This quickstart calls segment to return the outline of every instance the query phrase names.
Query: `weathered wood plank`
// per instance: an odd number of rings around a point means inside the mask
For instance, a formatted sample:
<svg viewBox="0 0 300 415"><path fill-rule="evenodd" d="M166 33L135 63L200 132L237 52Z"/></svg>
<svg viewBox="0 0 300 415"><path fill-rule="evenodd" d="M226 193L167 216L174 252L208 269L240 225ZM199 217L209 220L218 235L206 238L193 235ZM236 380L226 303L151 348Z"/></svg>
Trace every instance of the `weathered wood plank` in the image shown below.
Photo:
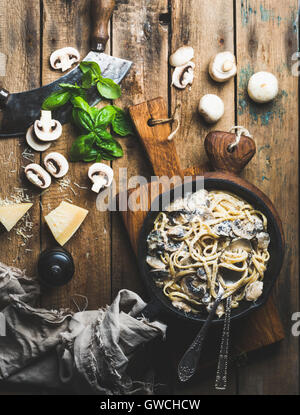
<svg viewBox="0 0 300 415"><path fill-rule="evenodd" d="M161 16L168 16L168 0L154 0L150 2L146 0L133 0L129 2L118 1L116 10L113 19L113 31L112 35L113 43L112 54L116 56L132 60L134 64L130 72L122 83L123 97L116 103L123 108L158 96L162 96L167 99L168 93L168 28ZM145 291L140 281L135 257L128 241L128 237L118 214L113 212L112 222L112 291L114 296L119 289L126 287L138 291L145 297ZM125 154L123 158L113 162L113 166L117 183L120 183L119 169L127 168L127 178L137 175L148 177L153 174L143 149L136 137L129 137L121 140ZM127 183L121 185L120 191L127 189Z"/></svg>
<svg viewBox="0 0 300 415"><path fill-rule="evenodd" d="M81 227L67 244L65 248L73 254L76 268L76 273L74 279L68 286L55 290L45 290L43 300L44 305L67 306L72 306L72 296L78 294L88 297L89 309L96 309L109 303L111 287L110 280L110 221L109 214L104 212L98 212L96 208L96 195L89 190L91 184L87 175L88 169L91 164L83 163L71 163L69 172L67 176L71 181L71 187L62 191L58 183L54 183L42 199L43 217L63 200L69 199L75 204L89 210L89 214ZM82 59L89 50L89 38L91 30L90 3L86 1L78 2L68 2L61 0L46 0L44 4L43 29L43 84L47 83L59 77L62 73L51 70L49 66L49 56L56 49L67 46L72 46L79 49ZM47 151L58 151L67 156L70 148L78 133L71 125L63 126L63 136ZM42 243L43 249L56 244L43 220L42 235ZM80 189L75 183L88 189ZM74 298L82 306L82 300Z"/></svg>
<svg viewBox="0 0 300 415"><path fill-rule="evenodd" d="M216 53L227 50L234 52L234 17L233 2L229 0L219 0L212 2L208 0L199 1L195 0L172 0L171 5L171 25L172 29L171 44L171 53L184 44L194 47L195 53L194 61L196 65L195 72L195 79L191 89L187 88L183 91L172 88L171 93L171 107L173 112L177 104L181 104L180 113L181 127L175 139L175 143L178 150L182 168L203 166L207 171L209 167L204 148L204 139L208 132L215 129L227 131L235 124L234 96L234 79L224 84L218 84L210 79L208 72L209 61ZM205 124L198 114L198 106L200 98L207 93L219 95L223 99L225 106L225 115L215 126L209 126ZM212 385L204 382L199 384L198 388L192 388L193 392L199 394L214 393ZM188 393L189 386L185 385L179 389L175 388L175 393ZM227 391L229 393L235 393L235 381L233 380Z"/></svg>
<svg viewBox="0 0 300 415"><path fill-rule="evenodd" d="M285 3L278 0L274 1L243 0L236 2L237 18L237 50L239 67L238 72L238 102L237 113L239 125L243 125L250 130L257 144L257 154L246 170L246 177L264 191L274 203L282 218L287 244L285 263L274 293L286 330L286 339L272 351L268 349L260 353L262 359L252 360L250 365L239 369L239 389L241 394L291 394L298 393L298 341L290 334L291 314L299 309L298 294L298 219L297 215L298 197L298 92L298 78L291 75L292 54L297 51L297 30L296 21L298 4L296 0ZM280 90L278 98L272 103L260 106L250 102L246 92L247 82L252 73L261 70L273 72L279 79Z"/></svg>
<svg viewBox="0 0 300 415"><path fill-rule="evenodd" d="M12 2L5 0L0 0L0 52L6 56L6 76L0 76L0 85L12 92L19 92L38 87L40 83L40 11L39 2L32 0L26 2L19 0ZM21 156L27 146L24 138L0 139L0 163L2 168L0 180L0 199L10 198L17 193L16 188L26 188L25 192L34 203L30 211L30 217L33 224L32 230L27 229L26 234L33 235L24 247L22 237L16 235L16 229L20 227L20 223L8 235L6 231L0 233L0 261L9 265L13 265L27 270L27 275L34 275L36 255L38 254L40 241L39 236L40 225L39 220L40 209L39 204L39 192L30 185L24 176L23 166L31 162ZM34 157L38 161L38 154Z"/></svg>

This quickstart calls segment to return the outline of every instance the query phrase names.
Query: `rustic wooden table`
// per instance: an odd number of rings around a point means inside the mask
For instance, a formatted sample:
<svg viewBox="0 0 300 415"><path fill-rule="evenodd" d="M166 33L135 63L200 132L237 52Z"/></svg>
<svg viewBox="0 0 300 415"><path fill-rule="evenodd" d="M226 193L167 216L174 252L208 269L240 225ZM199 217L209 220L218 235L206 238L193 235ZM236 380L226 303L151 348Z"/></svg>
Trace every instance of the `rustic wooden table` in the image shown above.
<svg viewBox="0 0 300 415"><path fill-rule="evenodd" d="M227 394L297 394L299 390L299 339L291 335L291 314L299 310L298 253L298 77L292 75L293 55L298 49L298 0L262 0L118 0L111 27L111 40L107 52L134 61L134 66L122 85L123 97L117 103L123 107L162 95L168 102L171 114L177 104L181 103L181 128L175 140L183 168L207 163L202 141L210 129L202 123L197 114L197 102L204 93L216 93L224 99L226 111L224 117L217 125L217 129L228 130L234 125L242 125L249 129L257 144L257 154L244 173L245 177L262 189L273 201L282 218L287 242L285 263L273 294L286 330L286 339L273 347L264 349L236 363L231 373ZM0 234L0 261L26 269L28 275L36 275L36 262L39 251L55 244L42 217L66 198L90 211L85 223L65 247L73 253L76 264L76 276L70 285L58 290L44 290L41 302L43 306L57 307L62 306L73 307L72 294L87 295L90 310L108 304L121 288L133 289L147 297L140 280L135 259L118 213L97 212L93 193L75 186L89 187L86 164L72 163L69 176L74 186L63 191L56 183L42 196L25 181L22 167L30 162L21 155L26 147L22 138L2 140L0 144L0 194L2 198L14 194L16 188L24 187L34 203L31 214L33 224L32 237L24 248L21 238L11 231L9 241L6 234ZM70 46L77 47L83 57L89 49L90 13L88 0L73 1L69 0L0 0L0 52L7 56L6 76L0 76L1 85L12 92L25 91L53 81L61 75L49 68L49 54L59 47ZM178 91L170 87L169 53L184 44L192 45L195 49L196 77L191 90ZM280 84L280 94L274 103L261 107L250 102L245 92L248 79L253 71L266 70L276 73ZM206 70L211 55L224 50L235 51L238 63L238 77L220 86L210 80ZM117 177L119 168L127 168L129 177L136 174L150 177L151 171L136 137L121 139L126 154L123 158L112 163ZM191 384L181 387L175 382L171 385L173 394L216 394L213 388L214 372L199 375ZM55 146L55 150L67 154L74 138L74 129L65 125L63 135ZM33 160L40 162L40 154L35 154Z"/></svg>

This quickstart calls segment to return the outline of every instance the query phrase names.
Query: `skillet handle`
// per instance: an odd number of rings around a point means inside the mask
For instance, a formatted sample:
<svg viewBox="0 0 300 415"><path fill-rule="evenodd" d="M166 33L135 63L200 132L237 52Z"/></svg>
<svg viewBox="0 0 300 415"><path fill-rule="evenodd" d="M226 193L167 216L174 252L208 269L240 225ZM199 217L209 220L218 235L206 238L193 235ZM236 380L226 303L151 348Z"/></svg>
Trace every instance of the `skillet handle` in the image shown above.
<svg viewBox="0 0 300 415"><path fill-rule="evenodd" d="M255 155L256 149L256 144L252 138L242 135L239 144L230 152L229 146L235 141L236 137L233 133L218 131L213 131L206 136L204 144L207 155L214 169L224 171L230 172L235 174L239 174Z"/></svg>
<svg viewBox="0 0 300 415"><path fill-rule="evenodd" d="M143 317L150 321L151 322L153 321L157 318L161 311L161 306L156 299L153 298L146 306L135 318L139 318Z"/></svg>

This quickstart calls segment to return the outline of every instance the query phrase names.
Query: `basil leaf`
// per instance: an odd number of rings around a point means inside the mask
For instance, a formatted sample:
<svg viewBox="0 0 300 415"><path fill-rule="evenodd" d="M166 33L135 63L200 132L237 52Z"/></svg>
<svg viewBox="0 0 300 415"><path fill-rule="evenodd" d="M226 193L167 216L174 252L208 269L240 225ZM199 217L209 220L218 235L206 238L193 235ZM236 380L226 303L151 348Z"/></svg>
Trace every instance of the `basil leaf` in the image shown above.
<svg viewBox="0 0 300 415"><path fill-rule="evenodd" d="M98 137L96 141L96 144L101 150L102 155L106 154L115 158L117 158L122 157L124 153L122 148L120 144L114 139L102 139Z"/></svg>
<svg viewBox="0 0 300 415"><path fill-rule="evenodd" d="M88 89L95 85L96 85L98 79L96 75L91 71L87 71L89 72L84 73L82 77L82 86L84 89Z"/></svg>
<svg viewBox="0 0 300 415"><path fill-rule="evenodd" d="M59 90L54 92L51 95L45 99L42 105L42 109L45 110L54 110L64 105L69 101L71 97L71 93L67 91Z"/></svg>
<svg viewBox="0 0 300 415"><path fill-rule="evenodd" d="M121 90L120 86L110 79L101 77L101 78L97 84L97 88L100 95L107 99L111 99L113 100L119 98L121 95Z"/></svg>
<svg viewBox="0 0 300 415"><path fill-rule="evenodd" d="M83 98L84 100L86 97L86 95L84 89L80 86L76 84L74 85L72 84L62 83L58 85L65 91L67 91L71 93L72 94L72 98L79 96Z"/></svg>
<svg viewBox="0 0 300 415"><path fill-rule="evenodd" d="M86 112L91 116L92 116L91 108L87 102L81 97L77 96L77 97L72 98L72 103L75 108L77 108L81 109Z"/></svg>
<svg viewBox="0 0 300 415"><path fill-rule="evenodd" d="M109 124L111 124L116 114L116 110L115 110L114 106L110 105L107 106L102 108L103 109L98 110L98 114L97 115L94 119L95 125L96 127L107 128Z"/></svg>
<svg viewBox="0 0 300 415"><path fill-rule="evenodd" d="M129 116L121 109L117 107L114 107L116 112L116 114L113 120L112 121L112 127L115 133L116 133L121 136L125 136L133 134L133 129L131 120Z"/></svg>
<svg viewBox="0 0 300 415"><path fill-rule="evenodd" d="M96 137L93 133L91 133L87 135L82 135L77 138L73 143L70 151L70 155L71 161L79 161L81 160L86 161L90 161L94 160L97 156L98 152L93 147Z"/></svg>
<svg viewBox="0 0 300 415"><path fill-rule="evenodd" d="M101 128L95 128L94 131L96 135L97 133L97 136L102 137L100 138L106 139L108 140L113 138L111 134L105 129Z"/></svg>
<svg viewBox="0 0 300 415"><path fill-rule="evenodd" d="M94 124L92 119L90 115L85 111L79 108L73 108L72 114L73 118L74 121L77 126L87 131L88 131L92 132L94 129Z"/></svg>
<svg viewBox="0 0 300 415"><path fill-rule="evenodd" d="M99 66L96 62L90 61L85 61L80 63L80 70L85 74L88 72L92 72L99 80L101 76L101 70Z"/></svg>

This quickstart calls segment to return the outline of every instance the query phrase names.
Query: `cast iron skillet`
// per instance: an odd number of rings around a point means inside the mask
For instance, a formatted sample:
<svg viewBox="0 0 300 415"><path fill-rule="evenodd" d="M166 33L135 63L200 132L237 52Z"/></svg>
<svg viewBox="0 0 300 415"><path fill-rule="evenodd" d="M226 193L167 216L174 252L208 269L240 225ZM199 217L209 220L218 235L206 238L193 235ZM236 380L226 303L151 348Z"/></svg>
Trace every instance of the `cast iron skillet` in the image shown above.
<svg viewBox="0 0 300 415"><path fill-rule="evenodd" d="M242 300L238 308L232 309L231 318L233 320L247 316L251 312L261 306L266 302L272 288L280 272L284 256L284 243L281 232L275 217L267 205L256 193L229 180L218 178L204 178L204 188L209 191L214 190L220 190L230 192L244 199L257 209L264 213L268 221L268 232L270 235L270 244L269 246L270 258L264 278L264 286L263 293L255 303ZM146 262L147 250L147 237L153 228L153 224L159 212L157 210L149 212L143 224L139 238L138 259L140 272L149 292L153 299L143 311L142 314L153 318L160 311L165 311L172 314L177 317L190 320L196 322L204 322L207 318L208 312L204 309L198 314L186 313L172 306L171 302L163 293L162 289L156 286L153 278L149 272L151 268ZM167 199L165 193L160 196L152 203L163 211L162 201ZM178 198L178 187L170 191L170 202L174 201L174 193ZM197 187L197 180L193 180L193 192ZM213 323L221 322L224 319L214 318ZM180 186L183 198L185 196L183 186Z"/></svg>
<svg viewBox="0 0 300 415"><path fill-rule="evenodd" d="M255 303L242 301L237 309L232 309L231 320L242 318L265 303L278 276L282 265L284 254L284 236L280 218L274 206L267 196L256 187L239 176L243 169L255 155L256 149L255 140L242 134L239 141L232 151L231 145L236 139L236 134L219 131L212 131L206 136L204 144L206 153L214 171L208 172L201 168L193 169L194 173L204 177L204 187L208 190L221 190L230 192L247 201L257 209L264 213L268 221L268 231L270 235L270 258L264 278L264 286L263 293ZM174 141L169 141L168 137L171 131L169 124L161 123L161 119L166 119L168 115L166 104L163 98L157 98L129 108L130 115L135 126L141 142L146 150L156 176L166 176L170 178L176 176L184 177L185 173L181 168ZM138 243L138 259L141 275L152 297L151 301L141 314L150 319L154 319L158 313L164 311L176 317L193 322L204 322L208 315L206 310L196 315L184 312L172 306L170 301L156 285L149 271L150 268L146 262L147 248L146 240L148 235L153 228L154 221L158 213L157 209L147 215L142 226ZM170 200L174 199L175 190L178 198L177 188L170 191ZM160 203L165 199L164 194L157 197ZM213 321L215 323L223 320L216 317ZM159 124L151 122L159 119ZM196 180L192 184L196 189ZM151 203L157 205L157 199Z"/></svg>

